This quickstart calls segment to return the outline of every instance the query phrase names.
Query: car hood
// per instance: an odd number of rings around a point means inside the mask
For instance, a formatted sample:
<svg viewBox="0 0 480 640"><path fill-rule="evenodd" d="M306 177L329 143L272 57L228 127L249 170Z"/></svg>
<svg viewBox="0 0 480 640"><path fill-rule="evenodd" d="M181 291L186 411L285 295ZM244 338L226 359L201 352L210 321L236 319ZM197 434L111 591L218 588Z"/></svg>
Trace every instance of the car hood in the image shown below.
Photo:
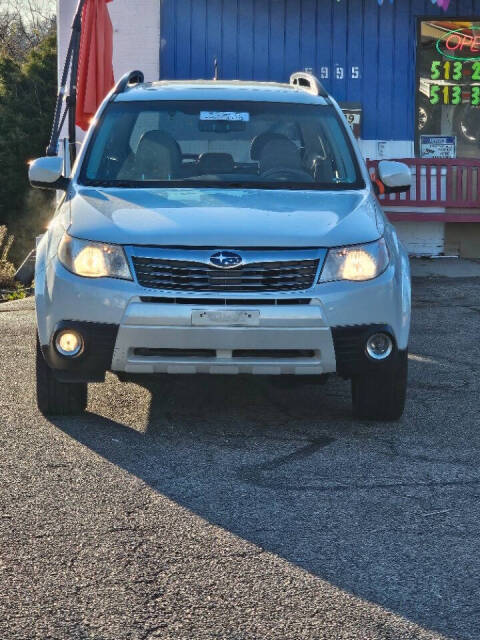
<svg viewBox="0 0 480 640"><path fill-rule="evenodd" d="M372 241L380 237L378 216L372 195L367 191L322 192L316 191L244 189L116 189L80 188L70 199L71 215L70 235L95 241L134 245L222 247L328 247Z"/></svg>

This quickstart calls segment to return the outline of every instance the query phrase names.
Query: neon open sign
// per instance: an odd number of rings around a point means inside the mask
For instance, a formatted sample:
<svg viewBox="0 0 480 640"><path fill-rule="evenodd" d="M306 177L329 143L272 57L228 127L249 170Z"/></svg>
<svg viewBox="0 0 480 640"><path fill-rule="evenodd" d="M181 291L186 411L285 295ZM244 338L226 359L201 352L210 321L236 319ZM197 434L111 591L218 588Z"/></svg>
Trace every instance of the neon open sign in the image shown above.
<svg viewBox="0 0 480 640"><path fill-rule="evenodd" d="M465 27L447 32L443 37L436 41L436 45L437 51L443 56L453 60L470 61L480 59L480 27L472 26L468 28Z"/></svg>

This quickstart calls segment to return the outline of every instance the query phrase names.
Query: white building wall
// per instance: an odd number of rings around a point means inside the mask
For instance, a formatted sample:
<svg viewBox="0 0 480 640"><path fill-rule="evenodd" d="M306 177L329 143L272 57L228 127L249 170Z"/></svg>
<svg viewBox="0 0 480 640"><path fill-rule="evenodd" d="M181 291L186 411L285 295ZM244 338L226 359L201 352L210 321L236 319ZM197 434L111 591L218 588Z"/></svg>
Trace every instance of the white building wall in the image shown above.
<svg viewBox="0 0 480 640"><path fill-rule="evenodd" d="M439 255L444 252L445 240L445 224L441 222L428 222L398 221L393 224L400 238L410 255L425 256Z"/></svg>
<svg viewBox="0 0 480 640"><path fill-rule="evenodd" d="M159 79L160 59L160 0L113 0L108 6L114 30L114 58L113 62L115 79L117 80L125 73L134 69L142 70L147 81ZM71 35L71 27L78 0L57 0L57 4L59 55L59 78L63 69L66 53Z"/></svg>
<svg viewBox="0 0 480 640"><path fill-rule="evenodd" d="M114 29L114 71L116 80L129 70L138 69L143 71L148 82L160 79L160 0L115 0L108 5Z"/></svg>
<svg viewBox="0 0 480 640"><path fill-rule="evenodd" d="M127 72L136 69L144 71L146 81L159 80L160 60L160 0L113 0L108 6L114 32L113 41L113 57L114 77L116 81ZM57 31L59 56L58 61L58 77L60 81L71 36L71 28L76 9L78 4L78 0L57 0ZM85 133L77 127L77 140L82 141ZM61 137L65 137L66 124Z"/></svg>
<svg viewBox="0 0 480 640"><path fill-rule="evenodd" d="M411 158L415 157L414 150L414 142L409 140L359 140L359 146L364 157L373 160L390 159Z"/></svg>

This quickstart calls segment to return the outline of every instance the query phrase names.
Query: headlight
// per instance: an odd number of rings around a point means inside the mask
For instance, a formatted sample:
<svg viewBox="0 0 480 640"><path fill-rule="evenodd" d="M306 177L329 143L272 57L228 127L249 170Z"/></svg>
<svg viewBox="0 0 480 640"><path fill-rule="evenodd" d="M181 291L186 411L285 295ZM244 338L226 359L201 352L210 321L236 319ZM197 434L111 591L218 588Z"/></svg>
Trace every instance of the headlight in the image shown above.
<svg viewBox="0 0 480 640"><path fill-rule="evenodd" d="M387 268L389 261L389 256L385 241L383 238L378 241L362 245L332 249L328 251L327 257L320 277L319 282L326 282L339 280L362 281L373 279L382 273Z"/></svg>
<svg viewBox="0 0 480 640"><path fill-rule="evenodd" d="M131 274L123 248L119 246L87 241L78 239L65 234L60 243L58 250L58 256L61 263L70 271L77 275L92 278L108 277L132 280Z"/></svg>

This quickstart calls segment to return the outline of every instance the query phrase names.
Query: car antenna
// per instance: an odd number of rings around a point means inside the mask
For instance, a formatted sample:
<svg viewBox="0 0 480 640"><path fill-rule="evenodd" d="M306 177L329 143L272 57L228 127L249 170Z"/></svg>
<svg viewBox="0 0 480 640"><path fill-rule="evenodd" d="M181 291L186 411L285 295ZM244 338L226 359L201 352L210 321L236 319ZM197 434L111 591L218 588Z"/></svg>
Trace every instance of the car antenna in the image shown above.
<svg viewBox="0 0 480 640"><path fill-rule="evenodd" d="M216 56L214 59L214 79L216 82L219 78L218 77L218 60Z"/></svg>

